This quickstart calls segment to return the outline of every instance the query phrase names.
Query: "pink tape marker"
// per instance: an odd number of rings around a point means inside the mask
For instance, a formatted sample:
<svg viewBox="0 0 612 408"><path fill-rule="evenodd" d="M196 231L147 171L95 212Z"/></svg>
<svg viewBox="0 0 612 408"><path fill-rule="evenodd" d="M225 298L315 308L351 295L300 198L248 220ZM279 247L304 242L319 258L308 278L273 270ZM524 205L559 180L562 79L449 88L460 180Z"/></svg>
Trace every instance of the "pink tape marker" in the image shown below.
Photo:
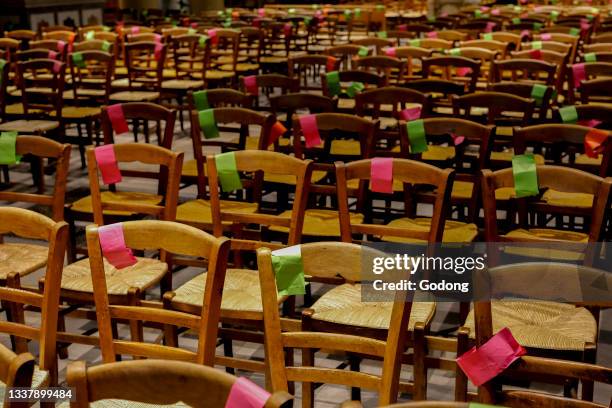
<svg viewBox="0 0 612 408"><path fill-rule="evenodd" d="M412 108L403 109L403 110L399 112L399 118L405 121L410 121L419 119L421 115L421 107L414 107Z"/></svg>
<svg viewBox="0 0 612 408"><path fill-rule="evenodd" d="M487 22L485 29L485 32L489 33L493 31L497 24L494 22Z"/></svg>
<svg viewBox="0 0 612 408"><path fill-rule="evenodd" d="M328 56L327 59L326 66L326 70L327 72L331 72L336 70L336 64L337 60L336 58L332 56Z"/></svg>
<svg viewBox="0 0 612 408"><path fill-rule="evenodd" d="M263 8L259 8L258 11L258 16L261 17L265 17L265 9Z"/></svg>
<svg viewBox="0 0 612 408"><path fill-rule="evenodd" d="M217 44L218 42L217 30L215 29L211 29L207 31L208 38L209 36L212 45Z"/></svg>
<svg viewBox="0 0 612 408"><path fill-rule="evenodd" d="M390 47L385 49L385 55L391 57L396 57L396 48L394 47Z"/></svg>
<svg viewBox="0 0 612 408"><path fill-rule="evenodd" d="M529 56L533 59L541 60L542 58L542 50L538 49L534 49L529 52Z"/></svg>
<svg viewBox="0 0 612 408"><path fill-rule="evenodd" d="M457 358L457 363L469 378L476 386L480 386L495 377L502 372L521 356L526 354L525 350L514 338L508 328L504 328L479 348L475 347Z"/></svg>
<svg viewBox="0 0 612 408"><path fill-rule="evenodd" d="M121 223L116 223L105 226L98 227L99 239L103 255L111 265L118 269L120 269L136 264L137 260L134 256L131 249L127 248L123 231L123 227Z"/></svg>
<svg viewBox="0 0 612 408"><path fill-rule="evenodd" d="M529 37L531 34L529 30L522 30L520 34L521 37Z"/></svg>
<svg viewBox="0 0 612 408"><path fill-rule="evenodd" d="M155 33L154 36L154 42L159 43L161 43L162 37L160 34Z"/></svg>
<svg viewBox="0 0 612 408"><path fill-rule="evenodd" d="M480 9L481 12L485 12L485 13L490 10L490 8L486 6L481 6Z"/></svg>
<svg viewBox="0 0 612 408"><path fill-rule="evenodd" d="M493 9L491 12L492 15L500 15L501 13L500 9Z"/></svg>
<svg viewBox="0 0 612 408"><path fill-rule="evenodd" d="M595 119L591 119L589 120L580 120L576 123L580 125L593 128L601 124L603 122Z"/></svg>
<svg viewBox="0 0 612 408"><path fill-rule="evenodd" d="M270 397L271 394L251 381L244 377L239 377L233 384L225 404L225 408L263 408L265 404Z"/></svg>
<svg viewBox="0 0 612 408"><path fill-rule="evenodd" d="M427 38L434 39L438 37L438 33L435 31L430 31L432 32L427 32L426 35Z"/></svg>
<svg viewBox="0 0 612 408"><path fill-rule="evenodd" d="M252 76L247 76L243 78L244 84L247 92L253 95L257 95L259 94L258 89L256 77L255 75L250 75Z"/></svg>
<svg viewBox="0 0 612 408"><path fill-rule="evenodd" d="M388 194L393 192L393 158L373 158L371 161L371 165L370 176L371 180L370 184L372 192L386 193Z"/></svg>
<svg viewBox="0 0 612 408"><path fill-rule="evenodd" d="M306 115L300 116L299 120L303 135L304 135L306 148L310 148L314 147L319 146L322 142L318 128L315 114Z"/></svg>
<svg viewBox="0 0 612 408"><path fill-rule="evenodd" d="M283 27L283 32L285 36L286 37L287 37L291 36L293 28L293 27L290 23L286 23Z"/></svg>
<svg viewBox="0 0 612 408"><path fill-rule="evenodd" d="M59 40L57 43L57 48L60 53L64 51L66 44L66 42Z"/></svg>
<svg viewBox="0 0 612 408"><path fill-rule="evenodd" d="M124 114L123 109L121 104L114 104L106 107L106 111L111 122L112 127L115 133L119 135L124 133L128 133L129 129Z"/></svg>
<svg viewBox="0 0 612 408"><path fill-rule="evenodd" d="M108 144L95 148L94 151L98 167L101 173L104 184L114 184L120 182L122 178L117 162L114 150L114 144Z"/></svg>
<svg viewBox="0 0 612 408"><path fill-rule="evenodd" d="M453 142L455 146L459 145L465 141L465 137L463 136L457 135L454 133L452 133L450 134L453 140Z"/></svg>
<svg viewBox="0 0 612 408"><path fill-rule="evenodd" d="M550 33L543 33L545 34L541 34L540 39L543 41L547 41L551 40L552 37Z"/></svg>
<svg viewBox="0 0 612 408"><path fill-rule="evenodd" d="M50 50L48 53L48 58L51 59L56 59L58 54L57 52Z"/></svg>
<svg viewBox="0 0 612 408"><path fill-rule="evenodd" d="M190 27L194 29L196 29L198 27L198 23L196 22L192 22L191 24L190 22Z"/></svg>
<svg viewBox="0 0 612 408"><path fill-rule="evenodd" d="M132 26L131 29L131 34L136 35L140 33L140 27L138 26Z"/></svg>
<svg viewBox="0 0 612 408"><path fill-rule="evenodd" d="M60 61L54 61L52 70L53 70L54 73L59 73L61 71L62 67L62 62Z"/></svg>
<svg viewBox="0 0 612 408"><path fill-rule="evenodd" d="M405 24L400 24L402 25L398 25L397 28L400 31L407 31L407 25Z"/></svg>
<svg viewBox="0 0 612 408"><path fill-rule="evenodd" d="M471 68L467 67L457 67L456 70L456 74L459 76L466 76L472 73L472 72Z"/></svg>
<svg viewBox="0 0 612 408"><path fill-rule="evenodd" d="M572 66L572 70L574 81L574 88L578 88L580 86L581 82L585 80L586 78L586 70L584 62L579 64L575 64Z"/></svg>
<svg viewBox="0 0 612 408"><path fill-rule="evenodd" d="M164 47L162 43L161 42L157 42L155 45L154 52L154 59L158 61L160 60L162 53L163 47Z"/></svg>

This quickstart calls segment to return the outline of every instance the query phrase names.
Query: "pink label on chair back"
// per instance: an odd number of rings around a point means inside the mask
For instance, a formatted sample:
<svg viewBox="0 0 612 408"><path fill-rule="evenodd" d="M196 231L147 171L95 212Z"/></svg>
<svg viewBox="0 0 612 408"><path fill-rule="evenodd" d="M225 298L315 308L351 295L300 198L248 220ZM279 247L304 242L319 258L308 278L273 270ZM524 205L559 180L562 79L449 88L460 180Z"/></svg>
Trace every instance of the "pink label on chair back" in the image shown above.
<svg viewBox="0 0 612 408"><path fill-rule="evenodd" d="M283 27L283 34L287 37L291 36L293 28L292 24L290 23L285 23Z"/></svg>
<svg viewBox="0 0 612 408"><path fill-rule="evenodd" d="M120 223L116 223L105 226L98 227L99 240L103 255L111 265L118 269L124 268L135 264L137 260L133 255L132 250L127 247L125 241L123 230L123 225Z"/></svg>
<svg viewBox="0 0 612 408"><path fill-rule="evenodd" d="M266 402L270 397L271 394L248 379L240 376L233 384L225 404L225 408L263 408Z"/></svg>
<svg viewBox="0 0 612 408"><path fill-rule="evenodd" d="M305 139L305 144L307 148L319 146L322 142L318 128L316 116L312 114L310 115L306 115L300 116L299 120L301 129Z"/></svg>
<svg viewBox="0 0 612 408"><path fill-rule="evenodd" d="M261 17L265 17L265 9L263 8L259 8L258 11L258 16Z"/></svg>
<svg viewBox="0 0 612 408"><path fill-rule="evenodd" d="M593 128L601 124L603 122L602 121L594 119L589 119L591 120L580 120L576 123L579 125Z"/></svg>
<svg viewBox="0 0 612 408"><path fill-rule="evenodd" d="M426 32L426 37L432 39L438 38L438 33L436 31Z"/></svg>
<svg viewBox="0 0 612 408"><path fill-rule="evenodd" d="M122 178L117 162L114 150L114 144L108 144L95 148L94 153L96 158L96 162L102 176L103 182L106 184L114 184L120 182Z"/></svg>
<svg viewBox="0 0 612 408"><path fill-rule="evenodd" d="M540 60L542 59L542 50L538 49L533 49L535 50L531 50L529 53L530 58Z"/></svg>
<svg viewBox="0 0 612 408"><path fill-rule="evenodd" d="M485 32L489 33L493 31L497 24L494 22L487 22L485 29Z"/></svg>
<svg viewBox="0 0 612 408"><path fill-rule="evenodd" d="M415 107L411 108L404 109L398 113L401 120L408 121L419 119L421 115L421 107Z"/></svg>
<svg viewBox="0 0 612 408"><path fill-rule="evenodd" d="M386 193L388 194L393 192L393 158L373 158L371 161L370 179L371 179L370 185L373 192Z"/></svg>
<svg viewBox="0 0 612 408"><path fill-rule="evenodd" d="M211 44L217 44L218 42L217 30L215 29L210 29L206 31L209 38L210 38Z"/></svg>
<svg viewBox="0 0 612 408"><path fill-rule="evenodd" d="M463 136L458 135L454 133L452 133L450 134L453 140L455 146L459 145L465 141L465 137Z"/></svg>
<svg viewBox="0 0 612 408"><path fill-rule="evenodd" d="M160 34L155 33L154 36L154 42L159 43L161 43L162 37Z"/></svg>
<svg viewBox="0 0 612 408"><path fill-rule="evenodd" d="M541 34L540 39L544 41L548 41L551 40L552 37L551 34L547 33L543 33L545 34Z"/></svg>
<svg viewBox="0 0 612 408"><path fill-rule="evenodd" d="M58 52L63 52L65 48L66 44L67 43L61 40L60 40L57 42L57 46Z"/></svg>
<svg viewBox="0 0 612 408"><path fill-rule="evenodd" d="M391 57L396 57L396 48L394 47L390 47L385 49L385 55Z"/></svg>
<svg viewBox="0 0 612 408"><path fill-rule="evenodd" d="M140 27L138 26L132 26L131 29L131 34L136 35L140 33Z"/></svg>
<svg viewBox="0 0 612 408"><path fill-rule="evenodd" d="M400 24L402 25L398 25L397 28L400 31L407 31L407 25L405 24Z"/></svg>
<svg viewBox="0 0 612 408"><path fill-rule="evenodd" d="M154 54L154 59L158 61L160 60L162 53L163 47L164 47L162 43L161 42L157 42L155 43Z"/></svg>
<svg viewBox="0 0 612 408"><path fill-rule="evenodd" d="M198 28L198 23L196 22L192 22L191 24L190 22L190 27L194 29Z"/></svg>
<svg viewBox="0 0 612 408"><path fill-rule="evenodd" d="M52 70L53 70L54 73L59 73L62 67L62 62L60 61L54 61Z"/></svg>
<svg viewBox="0 0 612 408"><path fill-rule="evenodd" d="M578 88L580 86L581 82L585 80L586 78L586 70L584 62L579 64L575 64L572 66L572 70L574 82L574 88Z"/></svg>
<svg viewBox="0 0 612 408"><path fill-rule="evenodd" d="M530 32L529 30L522 30L520 34L521 37L529 37L531 33Z"/></svg>
<svg viewBox="0 0 612 408"><path fill-rule="evenodd" d="M508 328L504 328L479 348L475 347L457 358L457 363L468 377L476 386L480 386L495 377L502 372L521 356L526 354L525 350L514 338Z"/></svg>
<svg viewBox="0 0 612 408"><path fill-rule="evenodd" d="M48 58L51 59L56 59L58 54L57 52L50 50L49 50L48 54Z"/></svg>
<svg viewBox="0 0 612 408"><path fill-rule="evenodd" d="M106 107L106 111L110 121L113 129L115 133L119 135L124 133L128 133L129 131L128 125L124 115L123 109L121 104L114 104Z"/></svg>
<svg viewBox="0 0 612 408"><path fill-rule="evenodd" d="M252 76L247 76L243 78L244 83L246 91L250 94L254 95L258 95L259 94L258 89L256 76L254 75L250 75Z"/></svg>
<svg viewBox="0 0 612 408"><path fill-rule="evenodd" d="M501 13L500 9L496 9L498 8L494 9L491 12L492 15L500 15Z"/></svg>
<svg viewBox="0 0 612 408"><path fill-rule="evenodd" d="M456 74L459 76L466 76L472 73L472 72L471 68L467 67L457 67L456 70Z"/></svg>
<svg viewBox="0 0 612 408"><path fill-rule="evenodd" d="M331 72L336 70L336 64L337 60L336 58L332 56L328 56L327 59L326 66L326 70L327 72Z"/></svg>

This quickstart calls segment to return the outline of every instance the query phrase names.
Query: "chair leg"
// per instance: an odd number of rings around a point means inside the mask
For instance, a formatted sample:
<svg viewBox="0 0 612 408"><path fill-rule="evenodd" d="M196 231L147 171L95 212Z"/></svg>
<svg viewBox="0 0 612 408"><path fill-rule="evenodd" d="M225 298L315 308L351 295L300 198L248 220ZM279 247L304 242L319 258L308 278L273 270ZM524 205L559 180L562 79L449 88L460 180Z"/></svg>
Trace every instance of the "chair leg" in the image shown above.
<svg viewBox="0 0 612 408"><path fill-rule="evenodd" d="M311 382L303 382L302 385L302 408L312 408L314 405L314 384ZM314 367L314 351L311 349L302 349L302 366L307 367Z"/></svg>
<svg viewBox="0 0 612 408"><path fill-rule="evenodd" d="M148 145L150 143L149 126L148 120L144 119L146 120L143 120L143 130L145 141Z"/></svg>
<svg viewBox="0 0 612 408"><path fill-rule="evenodd" d="M81 169L83 169L86 167L85 156L85 146L84 144L82 131L80 123L76 123L76 127L78 136L78 147L80 155L81 161Z"/></svg>
<svg viewBox="0 0 612 408"><path fill-rule="evenodd" d="M226 357L233 357L233 343L231 338L227 338L222 337L221 342L222 340L224 355ZM234 368L228 367L226 367L226 372L233 375L235 374L235 372ZM222 324L222 328L223 327L227 328L229 326L226 324Z"/></svg>
<svg viewBox="0 0 612 408"><path fill-rule="evenodd" d="M25 317L24 312L23 305L18 303L9 302L7 305L11 312L10 311L12 322L21 324L25 323ZM17 354L28 352L28 341L26 338L17 336L11 336L11 339L14 345L14 349ZM15 273L10 273L7 277L7 287L17 289L21 288L20 282L20 278L19 274Z"/></svg>
<svg viewBox="0 0 612 408"><path fill-rule="evenodd" d="M141 320L130 320L129 327L130 325L130 330L131 340L135 342L142 343L144 339L143 328L143 324ZM131 287L133 288L129 288L127 296L128 298L128 304L131 306L139 306L141 298L141 294L140 289ZM139 359L142 357L133 356L134 359Z"/></svg>
<svg viewBox="0 0 612 408"><path fill-rule="evenodd" d="M416 323L413 333L414 367L414 392L413 399L419 401L427 399L427 370L425 362L427 352L426 348L425 331L425 326L421 323Z"/></svg>
<svg viewBox="0 0 612 408"><path fill-rule="evenodd" d="M594 387L594 382L592 381L582 380L582 392L581 399L587 401L593 401ZM596 363L596 353L597 349L596 349L595 345L589 344L585 347L583 360L587 363L594 364Z"/></svg>
<svg viewBox="0 0 612 408"><path fill-rule="evenodd" d="M69 244L67 248L67 258L68 264L71 264L77 261L77 249L76 228L75 221L71 211L68 207L64 210L65 219L69 226Z"/></svg>
<svg viewBox="0 0 612 408"><path fill-rule="evenodd" d="M176 326L172 325L164 325L164 345L171 347L178 347L178 332ZM163 303L164 309L168 310L172 310L171 304L172 300L175 295L174 291L163 294Z"/></svg>

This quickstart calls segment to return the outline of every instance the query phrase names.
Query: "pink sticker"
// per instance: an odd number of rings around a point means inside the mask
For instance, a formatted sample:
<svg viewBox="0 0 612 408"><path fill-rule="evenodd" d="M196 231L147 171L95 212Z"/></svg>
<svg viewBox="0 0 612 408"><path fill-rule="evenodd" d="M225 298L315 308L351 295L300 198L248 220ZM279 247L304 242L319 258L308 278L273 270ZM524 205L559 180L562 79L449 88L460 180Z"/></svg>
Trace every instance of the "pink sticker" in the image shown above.
<svg viewBox="0 0 612 408"><path fill-rule="evenodd" d="M211 44L215 45L216 44L218 43L217 29L209 29L207 32L208 37L210 38Z"/></svg>
<svg viewBox="0 0 612 408"><path fill-rule="evenodd" d="M262 19L260 18L254 18L252 21L252 26L260 28L261 24Z"/></svg>
<svg viewBox="0 0 612 408"><path fill-rule="evenodd" d="M196 22L192 22L191 24L190 22L190 27L194 29L196 29L198 27L198 23Z"/></svg>
<svg viewBox="0 0 612 408"><path fill-rule="evenodd" d="M543 33L545 34L541 34L540 39L543 41L547 41L551 40L552 37L550 33Z"/></svg>
<svg viewBox="0 0 612 408"><path fill-rule="evenodd" d="M161 42L157 42L156 44L155 42L154 55L154 59L158 61L159 61L162 55L162 51L164 47L164 46Z"/></svg>
<svg viewBox="0 0 612 408"><path fill-rule="evenodd" d="M258 16L261 17L265 17L265 9L263 8L259 8L258 11Z"/></svg>
<svg viewBox="0 0 612 408"><path fill-rule="evenodd" d="M316 117L314 114L300 116L299 120L303 135L304 135L306 148L310 148L314 147L319 146L322 142L318 128Z"/></svg>
<svg viewBox="0 0 612 408"><path fill-rule="evenodd" d="M504 328L479 348L475 347L457 358L457 363L468 377L476 386L480 386L495 377L502 372L521 356L526 354L525 350L514 338L508 328Z"/></svg>
<svg viewBox="0 0 612 408"><path fill-rule="evenodd" d="M542 60L542 50L538 49L533 49L535 50L530 50L529 55L532 59Z"/></svg>
<svg viewBox="0 0 612 408"><path fill-rule="evenodd" d="M104 256L111 265L118 269L121 269L136 264L137 260L134 256L131 249L127 248L123 231L123 227L121 223L112 224L98 227L98 232L101 249Z"/></svg>
<svg viewBox="0 0 612 408"><path fill-rule="evenodd" d="M136 35L140 33L140 27L138 26L132 26L131 29L131 33L132 35Z"/></svg>
<svg viewBox="0 0 612 408"><path fill-rule="evenodd" d="M438 33L435 31L430 31L432 32L427 32L426 35L427 38L434 39L438 37Z"/></svg>
<svg viewBox="0 0 612 408"><path fill-rule="evenodd" d="M403 110L399 112L400 119L406 121L410 121L419 119L421 116L421 107L415 107L411 108L403 109Z"/></svg>
<svg viewBox="0 0 612 408"><path fill-rule="evenodd" d="M466 76L472 73L472 72L471 68L467 67L457 67L456 70L456 74L459 76Z"/></svg>
<svg viewBox="0 0 612 408"><path fill-rule="evenodd" d="M407 31L407 25L405 24L400 24L402 25L398 25L397 28L400 31Z"/></svg>
<svg viewBox="0 0 612 408"><path fill-rule="evenodd" d="M109 144L98 147L94 149L97 165L101 173L104 184L114 184L120 182L122 178L117 162L114 150L114 144Z"/></svg>
<svg viewBox="0 0 612 408"><path fill-rule="evenodd" d="M394 47L390 47L385 49L385 55L391 57L396 57L396 48Z"/></svg>
<svg viewBox="0 0 612 408"><path fill-rule="evenodd" d="M574 88L577 88L582 84L580 83L586 79L586 70L584 62L579 64L576 64L572 65L572 70L574 82Z"/></svg>
<svg viewBox="0 0 612 408"><path fill-rule="evenodd" d="M161 42L162 38L160 34L155 33L154 36L154 42L159 43Z"/></svg>
<svg viewBox="0 0 612 408"><path fill-rule="evenodd" d="M52 70L53 70L54 73L59 73L61 70L63 65L61 61L54 61Z"/></svg>
<svg viewBox="0 0 612 408"><path fill-rule="evenodd" d="M293 28L292 24L288 23L286 23L283 27L283 32L285 36L286 37L287 37L291 36Z"/></svg>
<svg viewBox="0 0 612 408"><path fill-rule="evenodd" d="M580 125L593 128L601 124L603 122L595 119L591 119L589 120L580 120L576 123Z"/></svg>
<svg viewBox="0 0 612 408"><path fill-rule="evenodd" d="M321 18L323 15L321 11L322 10L316 10L315 13L315 17L317 18Z"/></svg>
<svg viewBox="0 0 612 408"><path fill-rule="evenodd" d="M332 56L328 56L327 59L326 66L326 70L327 72L331 72L336 70L336 64L337 60L336 58Z"/></svg>
<svg viewBox="0 0 612 408"><path fill-rule="evenodd" d="M497 24L494 22L487 22L485 29L485 32L489 33L493 31Z"/></svg>
<svg viewBox="0 0 612 408"><path fill-rule="evenodd" d="M225 408L263 408L271 394L267 391L251 381L244 377L239 377L233 384L226 402L225 404Z"/></svg>
<svg viewBox="0 0 612 408"><path fill-rule="evenodd" d="M57 43L57 48L60 53L64 51L66 44L66 42L59 40Z"/></svg>
<svg viewBox="0 0 612 408"><path fill-rule="evenodd" d="M447 12L442 12L440 15L440 17L448 17L449 13Z"/></svg>
<svg viewBox="0 0 612 408"><path fill-rule="evenodd" d="M501 13L500 9L493 9L491 12L492 15L500 15Z"/></svg>
<svg viewBox="0 0 612 408"><path fill-rule="evenodd" d="M582 19L581 22L580 27L583 32L585 32L589 30L591 26L590 25L586 19Z"/></svg>
<svg viewBox="0 0 612 408"><path fill-rule="evenodd" d="M114 104L106 107L106 111L112 126L114 132L119 135L125 133L129 132L128 125L124 115L123 109L121 104Z"/></svg>
<svg viewBox="0 0 612 408"><path fill-rule="evenodd" d="M51 59L56 59L58 54L57 52L50 50L48 53L48 58Z"/></svg>
<svg viewBox="0 0 612 408"><path fill-rule="evenodd" d="M371 159L370 184L372 192L386 193L388 194L393 192L393 158L375 158Z"/></svg>
<svg viewBox="0 0 612 408"><path fill-rule="evenodd" d="M490 8L486 6L481 6L480 9L481 12L485 12L486 14L487 10L488 12Z"/></svg>
<svg viewBox="0 0 612 408"><path fill-rule="evenodd" d="M455 146L459 145L465 141L465 137L463 136L457 135L454 133L452 133L450 134L453 140Z"/></svg>
<svg viewBox="0 0 612 408"><path fill-rule="evenodd" d="M259 94L258 89L256 76L254 75L250 75L252 76L247 76L243 78L244 83L246 91L250 94L254 95L258 95Z"/></svg>
<svg viewBox="0 0 612 408"><path fill-rule="evenodd" d="M520 34L521 37L529 37L531 34L529 30L522 30Z"/></svg>

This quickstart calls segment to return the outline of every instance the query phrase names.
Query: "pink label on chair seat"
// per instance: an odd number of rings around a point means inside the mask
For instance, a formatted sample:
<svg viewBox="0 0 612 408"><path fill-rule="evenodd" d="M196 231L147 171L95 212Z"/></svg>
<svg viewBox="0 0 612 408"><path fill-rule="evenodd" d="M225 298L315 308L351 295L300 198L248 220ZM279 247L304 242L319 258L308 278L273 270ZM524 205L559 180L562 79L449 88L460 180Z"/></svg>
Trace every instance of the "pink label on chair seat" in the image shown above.
<svg viewBox="0 0 612 408"><path fill-rule="evenodd" d="M132 250L126 247L123 229L123 225L120 223L116 223L105 226L98 227L99 240L103 255L111 265L118 269L120 269L136 264L137 260L133 255Z"/></svg>
<svg viewBox="0 0 612 408"><path fill-rule="evenodd" d="M263 408L271 394L248 379L240 376L233 384L225 404L225 408Z"/></svg>
<svg viewBox="0 0 612 408"><path fill-rule="evenodd" d="M374 192L385 193L389 194L393 192L393 158L374 158L371 160L370 179L371 190Z"/></svg>
<svg viewBox="0 0 612 408"><path fill-rule="evenodd" d="M305 144L307 148L319 146L322 142L318 128L316 117L313 113L312 115L304 115L299 117L300 125L301 129L305 139Z"/></svg>
<svg viewBox="0 0 612 408"><path fill-rule="evenodd" d="M114 184L120 182L122 178L118 165L114 150L114 144L109 144L98 147L94 149L94 154L96 158L96 162L102 176L104 184Z"/></svg>

